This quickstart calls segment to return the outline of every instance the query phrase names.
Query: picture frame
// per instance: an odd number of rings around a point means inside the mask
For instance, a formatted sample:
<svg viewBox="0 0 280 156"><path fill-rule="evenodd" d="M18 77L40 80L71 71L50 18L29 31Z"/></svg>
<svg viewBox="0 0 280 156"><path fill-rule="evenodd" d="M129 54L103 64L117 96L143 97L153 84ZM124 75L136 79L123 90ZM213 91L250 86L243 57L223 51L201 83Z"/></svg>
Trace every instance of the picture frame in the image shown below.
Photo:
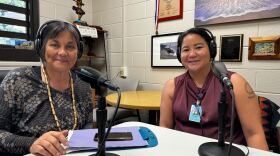
<svg viewBox="0 0 280 156"><path fill-rule="evenodd" d="M249 38L248 59L251 60L280 60L280 35L275 36L257 37L251 37Z"/></svg>
<svg viewBox="0 0 280 156"><path fill-rule="evenodd" d="M194 23L195 27L200 26L218 24L245 21L265 19L276 18L280 17L279 10L280 12L279 1L272 0L268 1L258 1L258 3L257 4L255 0L248 0L237 3L234 1L212 0L195 0L195 12ZM233 8L239 8L237 9L231 9Z"/></svg>
<svg viewBox="0 0 280 156"><path fill-rule="evenodd" d="M243 44L243 34L236 34L232 35L221 35L220 38L220 46L221 44L220 53L220 61L225 62L242 62L242 58Z"/></svg>
<svg viewBox="0 0 280 156"><path fill-rule="evenodd" d="M167 21L171 20L182 19L183 17L183 0L158 0L158 22Z"/></svg>
<svg viewBox="0 0 280 156"><path fill-rule="evenodd" d="M155 35L151 37L151 67L182 67L182 64L178 61L177 56L177 41L180 33L170 33L172 34Z"/></svg>

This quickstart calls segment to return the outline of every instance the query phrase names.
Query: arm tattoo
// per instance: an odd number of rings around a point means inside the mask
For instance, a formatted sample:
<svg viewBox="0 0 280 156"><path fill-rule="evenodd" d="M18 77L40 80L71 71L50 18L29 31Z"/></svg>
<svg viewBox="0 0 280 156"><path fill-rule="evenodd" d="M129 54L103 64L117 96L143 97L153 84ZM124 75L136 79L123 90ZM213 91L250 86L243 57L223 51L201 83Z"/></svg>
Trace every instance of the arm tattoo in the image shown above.
<svg viewBox="0 0 280 156"><path fill-rule="evenodd" d="M250 98L255 98L256 94L255 93L251 87L248 83L247 81L245 84L245 89L248 95L248 98L252 99Z"/></svg>

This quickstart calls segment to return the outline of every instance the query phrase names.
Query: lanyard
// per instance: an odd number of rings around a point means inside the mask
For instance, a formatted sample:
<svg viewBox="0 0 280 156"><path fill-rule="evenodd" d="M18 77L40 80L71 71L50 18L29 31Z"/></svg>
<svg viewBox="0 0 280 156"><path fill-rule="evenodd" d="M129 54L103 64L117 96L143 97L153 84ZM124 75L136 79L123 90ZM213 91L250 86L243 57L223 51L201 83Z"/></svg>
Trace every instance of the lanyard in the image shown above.
<svg viewBox="0 0 280 156"><path fill-rule="evenodd" d="M196 105L199 106L201 105L201 102L204 96L205 95L201 92L196 95L197 98Z"/></svg>

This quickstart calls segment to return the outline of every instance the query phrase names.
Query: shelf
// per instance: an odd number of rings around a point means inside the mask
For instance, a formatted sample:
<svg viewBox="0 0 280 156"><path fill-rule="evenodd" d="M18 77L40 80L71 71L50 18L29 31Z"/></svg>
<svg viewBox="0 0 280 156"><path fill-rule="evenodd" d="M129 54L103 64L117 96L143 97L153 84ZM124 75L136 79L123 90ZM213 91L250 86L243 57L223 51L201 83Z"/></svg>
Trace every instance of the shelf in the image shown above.
<svg viewBox="0 0 280 156"><path fill-rule="evenodd" d="M108 34L104 34L108 31L102 31L98 30L98 38L84 37L83 36L84 44L84 52L82 57L77 61L77 65L80 66L88 66L100 71L100 72L108 77L108 69L107 67L108 55L106 51L107 50L106 45L107 47L106 40L106 35Z"/></svg>

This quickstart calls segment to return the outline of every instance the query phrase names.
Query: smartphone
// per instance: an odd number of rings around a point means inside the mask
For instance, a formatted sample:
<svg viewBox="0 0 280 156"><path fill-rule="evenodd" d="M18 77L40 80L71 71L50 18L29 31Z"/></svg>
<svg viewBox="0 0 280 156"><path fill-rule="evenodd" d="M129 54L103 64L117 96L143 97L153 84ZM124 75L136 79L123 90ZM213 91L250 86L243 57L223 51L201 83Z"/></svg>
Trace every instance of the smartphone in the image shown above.
<svg viewBox="0 0 280 156"><path fill-rule="evenodd" d="M107 138L107 141L120 141L131 140L133 139L132 134L131 132L110 132ZM98 141L98 133L96 133L94 139L94 141Z"/></svg>

